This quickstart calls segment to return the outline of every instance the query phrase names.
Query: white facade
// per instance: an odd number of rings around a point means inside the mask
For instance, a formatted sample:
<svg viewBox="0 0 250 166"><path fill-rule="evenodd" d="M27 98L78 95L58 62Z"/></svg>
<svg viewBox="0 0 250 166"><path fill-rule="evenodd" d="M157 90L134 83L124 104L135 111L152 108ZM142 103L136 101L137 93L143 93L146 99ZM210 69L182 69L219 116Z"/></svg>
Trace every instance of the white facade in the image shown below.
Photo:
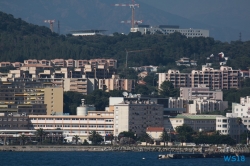
<svg viewBox="0 0 250 166"><path fill-rule="evenodd" d="M31 115L29 116L30 120L30 128L33 129L38 130L36 129L42 128L45 130L54 130L58 129L63 130L63 134L67 137L77 135L84 139L86 139L89 135L91 131L97 131L100 135L104 136L107 134L113 134L113 124L114 124L113 120L114 116L113 112L103 111L89 111L87 116L68 115L68 116L64 115L58 116L60 115Z"/></svg>
<svg viewBox="0 0 250 166"><path fill-rule="evenodd" d="M198 131L201 129L204 131L215 131L216 127L216 117L224 117L221 115L195 115L185 114L181 114L174 117L165 117L164 120L164 128L167 129L174 130L177 128L175 127L181 126L185 124L188 125L193 128L194 131Z"/></svg>
<svg viewBox="0 0 250 166"><path fill-rule="evenodd" d="M213 100L211 98L211 100L204 98L198 98L191 101L193 102L192 104L188 104L187 111L188 113L193 114L198 114L206 112L220 111L224 111L227 107L228 109L228 103L227 101Z"/></svg>
<svg viewBox="0 0 250 166"><path fill-rule="evenodd" d="M241 97L240 99L240 103L233 103L232 106L232 112L237 114L237 117L250 117L250 96L245 96L247 97Z"/></svg>
<svg viewBox="0 0 250 166"><path fill-rule="evenodd" d="M187 29L179 29L179 26L163 25L162 25L155 27L150 26L146 25L141 25L143 26L138 25L140 26L133 28L131 28L130 32L141 32L141 34L146 34L151 33L149 34L154 34L158 32L162 33L163 34L170 34L176 32L178 32L187 37L209 37L209 30L201 29L191 29L193 28Z"/></svg>
<svg viewBox="0 0 250 166"><path fill-rule="evenodd" d="M240 126L237 122L237 114L233 113L227 113L226 117L217 117L216 120L216 131L217 131L221 132L219 133L225 135L230 135L232 138L237 140L238 142L239 140L239 134L241 134L246 131L247 131L247 129L244 125L244 124L245 123L250 124L250 118L246 119L242 120L243 124L241 125ZM244 122L244 120L248 121L246 122ZM249 128L248 129L249 131Z"/></svg>

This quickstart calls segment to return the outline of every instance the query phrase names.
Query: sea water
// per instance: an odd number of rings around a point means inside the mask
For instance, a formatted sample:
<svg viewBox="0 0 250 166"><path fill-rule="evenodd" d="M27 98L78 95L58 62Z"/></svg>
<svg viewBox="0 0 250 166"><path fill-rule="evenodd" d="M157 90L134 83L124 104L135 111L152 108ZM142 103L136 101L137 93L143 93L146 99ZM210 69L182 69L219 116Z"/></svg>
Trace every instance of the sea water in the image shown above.
<svg viewBox="0 0 250 166"><path fill-rule="evenodd" d="M209 158L187 159L166 159L160 160L157 158L159 154L164 154L164 152L0 152L0 166L128 166L183 166L213 166L236 165L249 166L250 158L246 158L245 162L228 162L224 161L224 158Z"/></svg>

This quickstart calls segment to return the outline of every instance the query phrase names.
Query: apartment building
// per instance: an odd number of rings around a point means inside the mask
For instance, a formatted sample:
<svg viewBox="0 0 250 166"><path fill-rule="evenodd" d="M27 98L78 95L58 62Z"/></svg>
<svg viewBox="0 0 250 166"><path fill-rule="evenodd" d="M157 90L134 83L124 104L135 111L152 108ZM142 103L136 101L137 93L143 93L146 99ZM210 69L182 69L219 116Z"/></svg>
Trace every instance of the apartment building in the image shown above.
<svg viewBox="0 0 250 166"><path fill-rule="evenodd" d="M63 110L58 108L60 105L62 109L63 104L63 100L59 100L61 96L56 96L63 94L58 92L63 90L62 88L56 89L58 87L52 87L55 86L51 83L44 83L32 81L31 79L19 78L14 78L6 81L1 81L0 84L0 113L17 113L21 114L24 113L28 115L31 114L38 115L43 114L47 114L47 102L52 102L56 105L56 109L58 106L57 112L62 112ZM45 93L47 92L46 88L51 88L57 90L58 93L53 96L48 95L49 99L45 98L48 96Z"/></svg>
<svg viewBox="0 0 250 166"><path fill-rule="evenodd" d="M148 101L132 100L125 99L122 103L118 103L113 105L114 111L114 135L118 136L117 135L121 132L126 131L132 131L138 135L140 135L146 132L147 127L162 127L163 125L163 105L153 103L153 102Z"/></svg>
<svg viewBox="0 0 250 166"><path fill-rule="evenodd" d="M184 87L191 87L191 79L190 81L191 74L185 73L180 73L180 71L178 70L168 70L168 72L166 73L159 73L159 77L158 84L160 89L161 84L165 81L171 81L173 84L175 88Z"/></svg>
<svg viewBox="0 0 250 166"><path fill-rule="evenodd" d="M228 101L216 100L212 99L208 99L204 97L205 98L197 98L192 100L192 101L187 104L187 113L194 114L199 114L207 112L219 111L223 111L228 108Z"/></svg>
<svg viewBox="0 0 250 166"><path fill-rule="evenodd" d="M208 86L205 84L198 84L198 87L180 87L180 98L184 99L185 100L192 100L198 98L204 98L218 100L223 100L223 92L220 90L210 90L210 88L205 86Z"/></svg>
<svg viewBox="0 0 250 166"><path fill-rule="evenodd" d="M241 133L248 131L250 128L250 118L243 118L242 123L244 124L240 125L237 123L238 119L237 114L233 113L227 113L226 116L221 117L217 117L216 120L216 131L220 132L220 134L225 135L230 135L232 138L237 140L238 143L239 141L239 134L243 134Z"/></svg>
<svg viewBox="0 0 250 166"><path fill-rule="evenodd" d="M44 88L44 102L47 106L47 115L56 114L62 114L63 112L63 88L61 87L48 87Z"/></svg>
<svg viewBox="0 0 250 166"><path fill-rule="evenodd" d="M0 130L24 130L28 129L29 125L29 117L27 115L23 114L4 113L0 113Z"/></svg>
<svg viewBox="0 0 250 166"><path fill-rule="evenodd" d="M24 65L33 64L38 64L38 60L36 59L27 59L29 60L24 60Z"/></svg>
<svg viewBox="0 0 250 166"><path fill-rule="evenodd" d="M216 118L219 117L224 117L221 115L195 115L185 114L181 114L174 117L167 117L169 116L164 117L164 128L166 129L175 130L176 128L176 127L184 125L184 124L190 126L195 131L201 131L199 130L206 131L215 131L216 129Z"/></svg>
<svg viewBox="0 0 250 166"><path fill-rule="evenodd" d="M7 67L11 66L11 63L9 62L0 62L0 67Z"/></svg>
<svg viewBox="0 0 250 166"><path fill-rule="evenodd" d="M97 90L97 80L93 78L66 78L62 80L64 81L63 83L64 91L73 91L81 93L84 95L86 95L92 93L96 88Z"/></svg>
<svg viewBox="0 0 250 166"><path fill-rule="evenodd" d="M169 70L168 73L159 73L159 88L164 81L171 81L173 84L175 88L186 87L197 87L201 84L206 84L209 88L214 89L224 89L239 88L240 86L240 70L234 70L230 67L226 66L221 66L220 69L214 69L203 65L202 70L192 70L191 73L182 73L181 74L179 70Z"/></svg>
<svg viewBox="0 0 250 166"><path fill-rule="evenodd" d="M36 130L40 128L42 128L45 130L54 130L58 129L63 130L63 134L67 137L72 137L76 135L80 136L82 140L87 139L91 132L95 131L101 135L104 136L107 134L113 134L114 127L114 123L113 121L114 117L114 113L113 112L105 111L89 111L87 116L83 115L30 115L29 117L30 129L34 129Z"/></svg>
<svg viewBox="0 0 250 166"><path fill-rule="evenodd" d="M250 117L250 96L245 96L247 97L241 97L240 99L240 103L232 103L232 113L238 114L237 115L237 117L241 117L246 118Z"/></svg>
<svg viewBox="0 0 250 166"><path fill-rule="evenodd" d="M52 62L49 60L41 59L43 60L38 60L38 63L43 65L46 66L52 66Z"/></svg>
<svg viewBox="0 0 250 166"><path fill-rule="evenodd" d="M118 75L112 75L112 78L108 79L99 79L99 89L106 89L107 93L108 92L112 90L124 90L130 92L134 90L135 86L135 80L129 79L120 79Z"/></svg>

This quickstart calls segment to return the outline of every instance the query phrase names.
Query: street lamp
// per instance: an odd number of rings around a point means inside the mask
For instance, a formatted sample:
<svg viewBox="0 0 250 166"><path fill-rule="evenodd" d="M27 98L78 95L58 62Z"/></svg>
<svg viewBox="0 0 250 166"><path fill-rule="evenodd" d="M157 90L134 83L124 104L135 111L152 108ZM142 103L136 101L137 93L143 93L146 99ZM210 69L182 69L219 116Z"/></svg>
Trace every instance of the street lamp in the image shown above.
<svg viewBox="0 0 250 166"><path fill-rule="evenodd" d="M171 129L167 128L167 129L169 133L170 139L170 143L171 141Z"/></svg>
<svg viewBox="0 0 250 166"><path fill-rule="evenodd" d="M247 146L249 143L248 132L249 132L247 129Z"/></svg>

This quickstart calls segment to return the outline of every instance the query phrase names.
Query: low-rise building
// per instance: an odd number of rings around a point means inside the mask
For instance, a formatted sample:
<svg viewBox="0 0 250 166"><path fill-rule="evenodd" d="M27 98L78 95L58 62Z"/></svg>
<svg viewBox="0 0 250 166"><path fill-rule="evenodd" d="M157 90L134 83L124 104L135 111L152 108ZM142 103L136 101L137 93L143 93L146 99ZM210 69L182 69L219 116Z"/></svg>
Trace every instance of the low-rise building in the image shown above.
<svg viewBox="0 0 250 166"><path fill-rule="evenodd" d="M175 127L181 126L185 124L188 125L193 128L194 131L200 131L200 129L203 131L215 131L216 129L216 118L219 117L224 117L221 115L195 115L185 114L181 114L174 117L167 117L169 116L164 117L164 128L167 129L174 130L177 128Z"/></svg>
<svg viewBox="0 0 250 166"><path fill-rule="evenodd" d="M154 140L155 141L161 141L162 139L162 137L161 137L164 131L164 127L147 127L146 132L150 138Z"/></svg>
<svg viewBox="0 0 250 166"><path fill-rule="evenodd" d="M243 118L245 119L241 122L244 124L239 124L238 122L238 118L236 113L227 113L226 116L218 117L216 119L216 131L220 132L220 134L225 135L229 135L238 142L241 141L238 139L240 139L239 135L249 130L250 129L248 125L250 124L250 118Z"/></svg>

